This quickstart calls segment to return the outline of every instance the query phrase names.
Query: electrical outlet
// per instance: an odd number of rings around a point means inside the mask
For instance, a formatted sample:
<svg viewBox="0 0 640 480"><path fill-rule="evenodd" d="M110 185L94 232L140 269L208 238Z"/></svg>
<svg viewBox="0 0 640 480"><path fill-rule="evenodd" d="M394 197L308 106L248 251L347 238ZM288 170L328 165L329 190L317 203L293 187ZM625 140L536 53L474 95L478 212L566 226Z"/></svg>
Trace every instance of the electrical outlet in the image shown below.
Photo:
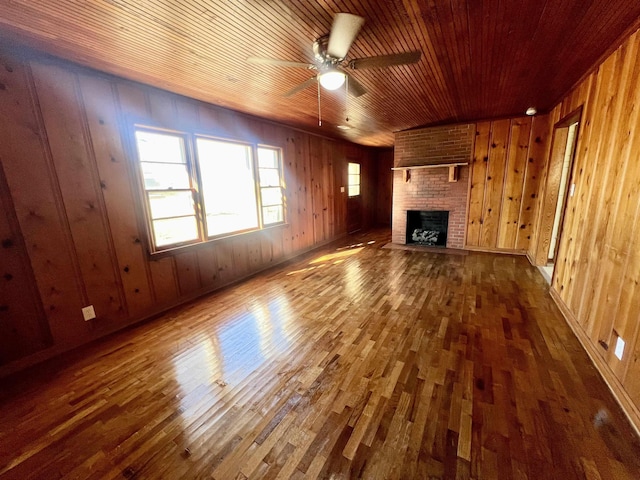
<svg viewBox="0 0 640 480"><path fill-rule="evenodd" d="M83 308L82 309L82 313L85 321L88 321L96 318L96 317L95 311L93 305L90 305Z"/></svg>
<svg viewBox="0 0 640 480"><path fill-rule="evenodd" d="M343 186L340 187L340 192L343 193L345 192L345 187Z"/></svg>

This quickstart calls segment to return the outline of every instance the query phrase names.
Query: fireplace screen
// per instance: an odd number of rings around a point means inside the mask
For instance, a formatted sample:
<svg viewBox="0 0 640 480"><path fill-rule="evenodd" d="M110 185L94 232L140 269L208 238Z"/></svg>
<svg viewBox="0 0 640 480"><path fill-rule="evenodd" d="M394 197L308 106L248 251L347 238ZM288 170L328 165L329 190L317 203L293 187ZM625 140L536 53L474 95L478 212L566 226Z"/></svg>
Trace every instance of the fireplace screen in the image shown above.
<svg viewBox="0 0 640 480"><path fill-rule="evenodd" d="M446 247L449 211L407 211L406 243L430 246Z"/></svg>

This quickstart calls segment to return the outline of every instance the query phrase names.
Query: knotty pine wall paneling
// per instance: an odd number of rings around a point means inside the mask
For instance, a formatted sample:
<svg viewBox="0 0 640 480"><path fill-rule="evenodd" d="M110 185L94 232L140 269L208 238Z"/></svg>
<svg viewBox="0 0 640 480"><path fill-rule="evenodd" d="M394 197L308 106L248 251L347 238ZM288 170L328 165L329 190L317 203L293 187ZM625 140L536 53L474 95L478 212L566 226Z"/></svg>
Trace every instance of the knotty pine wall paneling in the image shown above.
<svg viewBox="0 0 640 480"><path fill-rule="evenodd" d="M489 157L489 142L491 131L491 122L479 122L476 126L474 149L473 156L470 165L470 183L468 212L466 245L472 247L481 245L480 236L483 224L483 218L485 187Z"/></svg>
<svg viewBox="0 0 640 480"><path fill-rule="evenodd" d="M59 67L45 67L41 65L33 65L34 80L58 184L63 200L64 208L82 279L82 286L86 293L87 303L93 305L102 318L108 322L126 316L120 282L115 273L114 255L106 223L106 212L94 155L88 138L83 106L79 97L77 76Z"/></svg>
<svg viewBox="0 0 640 480"><path fill-rule="evenodd" d="M525 176L527 165L531 127L531 116L511 121L511 126L504 186L498 239L498 247L515 249L520 228L520 218Z"/></svg>
<svg viewBox="0 0 640 480"><path fill-rule="evenodd" d="M44 321L43 307L36 289L28 256L20 230L3 171L0 164L0 357L0 364L8 362L25 354L39 351L51 344L51 335L48 327Z"/></svg>
<svg viewBox="0 0 640 480"><path fill-rule="evenodd" d="M329 231L328 210L329 199L325 190L330 184L328 181L330 168L326 156L323 151L324 145L323 139L316 137L309 137L309 156L311 171L312 193L312 203L311 207L313 222L314 243L323 243L328 237Z"/></svg>
<svg viewBox="0 0 640 480"><path fill-rule="evenodd" d="M212 249L198 249L196 252L197 257L196 261L198 266L200 277L200 281L203 288L207 289L211 289L220 283L220 274L217 259L215 253Z"/></svg>
<svg viewBox="0 0 640 480"><path fill-rule="evenodd" d="M534 230L536 208L538 203L537 194L543 167L546 161L549 125L547 116L536 116L480 122L476 125L476 133L473 156L471 163L471 181L469 199L466 246L473 249L491 250L524 253L528 250Z"/></svg>
<svg viewBox="0 0 640 480"><path fill-rule="evenodd" d="M339 190L346 185L347 155L357 158L370 167L375 150L318 136L135 83L93 72L61 61L37 57L19 58L11 51L0 52L0 182L7 187L0 191L0 233L10 247L2 258L3 273L16 288L3 289L0 304L11 310L11 321L0 323L9 346L0 345L0 375L5 375L37 360L54 354L86 342L212 290L231 283L346 234L346 193ZM174 129L193 129L225 138L249 141L283 148L287 224L239 235L157 256L149 256L131 130L134 121ZM82 319L81 307L93 304L98 318L87 323ZM372 219L376 204L369 201L367 215ZM375 183L369 197L376 199Z"/></svg>
<svg viewBox="0 0 640 480"><path fill-rule="evenodd" d="M0 159L17 220L31 266L45 318L41 319L49 327L54 345L68 346L76 343L88 335L88 325L84 322L80 313L85 301L78 275L77 259L73 247L60 192L47 143L47 139L39 109L30 67L1 51L0 56L0 83L4 86L0 91ZM31 353L31 349L26 349L18 353L23 356ZM37 344L40 339L27 339ZM20 300L29 301L24 296Z"/></svg>
<svg viewBox="0 0 640 480"><path fill-rule="evenodd" d="M139 232L138 220L134 208L123 208L124 205L134 205L135 201L130 182L121 181L130 177L128 162L118 124L114 120L118 118L118 101L116 89L105 79L87 75L79 75L78 79L86 116L88 131L98 174L100 179L100 188L106 210L109 214L109 226L117 268L122 284L128 316L139 317L149 310L153 303L152 289L145 260L143 245Z"/></svg>
<svg viewBox="0 0 640 480"><path fill-rule="evenodd" d="M294 132L293 139L295 147L295 156L294 154L295 167L291 173L289 184L293 186L297 201L297 211L293 213L296 217L291 219L300 227L292 233L293 241L293 251L305 250L313 241L313 191L309 150L309 138L301 132Z"/></svg>
<svg viewBox="0 0 640 480"><path fill-rule="evenodd" d="M348 162L347 155L347 144L337 144L335 150L332 151L333 163L333 181L336 187L334 194L334 200L333 204L335 225L334 226L336 232L347 232L347 226L347 166ZM361 152L366 156L372 152L354 146L354 150ZM341 193L341 187L344 187L345 191Z"/></svg>
<svg viewBox="0 0 640 480"><path fill-rule="evenodd" d="M378 194L378 184L377 177L380 167L377 159L373 156L366 156L359 153L359 161L361 165L361 185L362 207L363 218L362 221L362 229L365 230L375 225L375 215L378 202L382 201ZM347 185L345 182L345 189L347 189ZM390 194L391 190L387 190Z"/></svg>
<svg viewBox="0 0 640 480"><path fill-rule="evenodd" d="M564 116L582 105L583 110L572 177L576 192L568 200L551 292L577 335L638 429L640 429L640 256L640 121L640 34L636 32L566 96L558 107ZM618 336L627 343L621 360L614 353Z"/></svg>
<svg viewBox="0 0 640 480"><path fill-rule="evenodd" d="M391 226L392 205L392 194L393 174L392 170L394 159L394 153L393 149L382 149L377 152L375 161L376 165L376 172L375 176L376 186L375 190L377 194L375 217L375 225L381 227L387 227Z"/></svg>
<svg viewBox="0 0 640 480"><path fill-rule="evenodd" d="M552 111L550 114L534 117L532 127L527 169L522 199L520 226L516 248L518 250L526 250L528 258L534 263L536 245L538 240L540 211L545 196L540 193L546 182L546 166L550 147L554 121L556 117Z"/></svg>
<svg viewBox="0 0 640 480"><path fill-rule="evenodd" d="M480 233L481 242L479 246L491 248L498 248L498 236L500 227L505 173L509 141L510 119L492 122L489 143L489 152L485 182L485 186L483 212L481 234Z"/></svg>
<svg viewBox="0 0 640 480"><path fill-rule="evenodd" d="M286 219L286 225L282 227L282 244L283 254L285 257L291 254L294 250L295 233L290 225L294 220L299 218L299 194L298 187L293 180L296 178L295 169L297 168L296 153L296 146L294 136L286 136L286 142L283 151L283 161L285 189L286 194L285 199L285 211L288 216Z"/></svg>

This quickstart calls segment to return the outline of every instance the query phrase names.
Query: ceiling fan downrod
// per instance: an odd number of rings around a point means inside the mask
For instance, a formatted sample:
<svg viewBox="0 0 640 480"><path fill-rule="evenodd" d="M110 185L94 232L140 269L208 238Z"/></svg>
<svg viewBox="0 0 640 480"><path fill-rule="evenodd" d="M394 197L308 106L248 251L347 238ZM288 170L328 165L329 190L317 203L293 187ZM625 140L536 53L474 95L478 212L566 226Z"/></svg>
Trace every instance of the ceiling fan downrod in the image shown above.
<svg viewBox="0 0 640 480"><path fill-rule="evenodd" d="M321 107L321 89L320 82L317 82L317 87L318 95L317 93L318 103L318 122L319 126L322 126Z"/></svg>

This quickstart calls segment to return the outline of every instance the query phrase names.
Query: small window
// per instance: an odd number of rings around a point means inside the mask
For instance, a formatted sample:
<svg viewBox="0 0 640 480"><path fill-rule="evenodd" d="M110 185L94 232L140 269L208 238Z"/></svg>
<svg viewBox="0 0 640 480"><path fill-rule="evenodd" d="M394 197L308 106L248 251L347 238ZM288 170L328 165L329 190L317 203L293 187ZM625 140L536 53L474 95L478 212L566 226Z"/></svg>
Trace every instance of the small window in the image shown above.
<svg viewBox="0 0 640 480"><path fill-rule="evenodd" d="M268 225L279 223L284 221L284 202L283 189L281 175L282 168L281 167L280 150L268 147L258 147L259 182L261 199L263 224Z"/></svg>
<svg viewBox="0 0 640 480"><path fill-rule="evenodd" d="M360 164L356 163L348 163L348 197L360 196Z"/></svg>
<svg viewBox="0 0 640 480"><path fill-rule="evenodd" d="M136 127L135 136L139 165L153 252L187 244L202 242L214 237L256 229L284 222L284 199L281 150L274 147L260 146L181 132L169 132L148 127Z"/></svg>

